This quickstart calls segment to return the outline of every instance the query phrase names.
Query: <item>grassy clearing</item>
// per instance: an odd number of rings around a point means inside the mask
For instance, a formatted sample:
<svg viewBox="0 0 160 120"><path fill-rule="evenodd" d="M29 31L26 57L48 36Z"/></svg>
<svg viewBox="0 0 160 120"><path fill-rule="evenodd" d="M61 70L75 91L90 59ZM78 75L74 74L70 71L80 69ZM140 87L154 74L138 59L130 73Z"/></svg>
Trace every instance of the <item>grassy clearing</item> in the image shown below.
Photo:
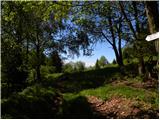
<svg viewBox="0 0 160 120"><path fill-rule="evenodd" d="M64 99L68 101L75 99L80 96L95 96L100 98L104 100L106 100L114 96L121 96L121 97L134 99L139 101L143 101L147 103L149 103L153 105L153 107L158 107L159 102L158 97L158 93L156 92L146 91L148 90L135 88L128 86L122 85L118 86L114 86L109 84L95 89L92 89L84 90L78 93L65 93L64 95Z"/></svg>
<svg viewBox="0 0 160 120"><path fill-rule="evenodd" d="M61 92L63 93L64 102L63 103L62 112L64 116L73 116L70 118L76 118L77 113L80 119L81 118L90 118L92 113L90 110L90 104L89 106L87 100L86 96L95 96L105 101L115 96L121 97L137 101L143 102L145 107L145 105L151 105L155 110L158 110L159 102L158 91L155 87L152 91L148 89L143 89L143 87L132 86L130 86L134 84L134 85L143 83L143 77L137 75L136 68L137 70L137 64L129 64L125 66L126 76L122 75L118 66L105 66L104 68L97 70L90 70L82 72L69 73L53 75L48 75L49 86L52 86L51 85L56 87L56 83L58 88L61 88ZM82 116L80 115L90 115L88 116ZM89 111L88 113L86 112Z"/></svg>

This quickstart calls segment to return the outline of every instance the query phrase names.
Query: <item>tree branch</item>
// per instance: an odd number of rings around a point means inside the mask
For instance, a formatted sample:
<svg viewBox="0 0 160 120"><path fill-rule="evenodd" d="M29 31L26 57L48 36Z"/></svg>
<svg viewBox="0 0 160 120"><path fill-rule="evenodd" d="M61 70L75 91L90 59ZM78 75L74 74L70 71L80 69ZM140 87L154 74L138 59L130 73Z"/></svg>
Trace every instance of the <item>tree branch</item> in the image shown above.
<svg viewBox="0 0 160 120"><path fill-rule="evenodd" d="M136 33L131 22L127 17L126 12L125 14L124 8L122 2L119 2L120 9L122 13L124 16L124 17L126 20L130 28L133 33L133 36L137 39Z"/></svg>
<svg viewBox="0 0 160 120"><path fill-rule="evenodd" d="M109 41L109 45L110 43L113 47L113 44L106 36L103 32L101 32L102 36L107 40L108 43Z"/></svg>
<svg viewBox="0 0 160 120"><path fill-rule="evenodd" d="M91 3L80 5L82 4L77 4L71 5L60 3L56 1L54 1L55 4L63 6L74 7L82 6L86 6L97 3L97 1Z"/></svg>

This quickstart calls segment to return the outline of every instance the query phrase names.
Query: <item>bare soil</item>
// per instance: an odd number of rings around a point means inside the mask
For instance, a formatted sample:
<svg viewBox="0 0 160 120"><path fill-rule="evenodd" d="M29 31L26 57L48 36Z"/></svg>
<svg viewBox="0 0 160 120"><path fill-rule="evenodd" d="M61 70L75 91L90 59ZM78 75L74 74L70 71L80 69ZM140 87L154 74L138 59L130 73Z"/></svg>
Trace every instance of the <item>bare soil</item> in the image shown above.
<svg viewBox="0 0 160 120"><path fill-rule="evenodd" d="M159 114L158 111L153 110L151 106L151 105L141 102L134 100L124 98L120 97L113 97L110 99L106 101L104 101L101 99L94 96L88 96L87 99L90 104L93 111L95 115L100 116L102 117L100 118L115 119L132 118L132 119L136 118L137 120L138 118L145 119L154 119L158 118Z"/></svg>

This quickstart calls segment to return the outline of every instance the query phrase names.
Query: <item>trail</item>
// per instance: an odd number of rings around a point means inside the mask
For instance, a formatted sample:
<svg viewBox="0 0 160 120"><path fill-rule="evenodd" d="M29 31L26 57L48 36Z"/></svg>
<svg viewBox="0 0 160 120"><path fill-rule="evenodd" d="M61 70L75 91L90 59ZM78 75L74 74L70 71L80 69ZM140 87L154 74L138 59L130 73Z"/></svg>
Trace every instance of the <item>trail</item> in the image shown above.
<svg viewBox="0 0 160 120"><path fill-rule="evenodd" d="M158 118L158 112L156 112L153 110L152 110L151 106L141 103L140 102L128 99L119 97L114 97L106 101L102 101L104 100L98 98L94 96L88 96L87 99L90 104L94 114L97 116L100 116L101 118L114 119L133 118L131 119L135 118L140 119L140 118L147 119L154 118ZM145 106L145 111L144 109Z"/></svg>

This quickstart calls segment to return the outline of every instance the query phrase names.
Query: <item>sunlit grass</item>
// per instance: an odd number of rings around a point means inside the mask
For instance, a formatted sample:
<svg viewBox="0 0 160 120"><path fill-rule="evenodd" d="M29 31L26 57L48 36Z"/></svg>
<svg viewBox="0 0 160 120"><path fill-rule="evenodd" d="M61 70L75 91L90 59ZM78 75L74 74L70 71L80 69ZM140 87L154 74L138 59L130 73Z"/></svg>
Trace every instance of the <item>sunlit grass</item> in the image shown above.
<svg viewBox="0 0 160 120"><path fill-rule="evenodd" d="M104 100L106 100L114 96L118 96L126 98L134 99L139 101L143 101L147 103L151 103L153 106L158 107L159 102L158 97L158 93L154 92L148 91L144 89L135 88L123 85L117 86L113 86L109 84L95 89L90 89L81 91L78 93L68 93L64 94L64 99L68 101L71 100L75 99L76 97L83 96L95 96L100 98Z"/></svg>

